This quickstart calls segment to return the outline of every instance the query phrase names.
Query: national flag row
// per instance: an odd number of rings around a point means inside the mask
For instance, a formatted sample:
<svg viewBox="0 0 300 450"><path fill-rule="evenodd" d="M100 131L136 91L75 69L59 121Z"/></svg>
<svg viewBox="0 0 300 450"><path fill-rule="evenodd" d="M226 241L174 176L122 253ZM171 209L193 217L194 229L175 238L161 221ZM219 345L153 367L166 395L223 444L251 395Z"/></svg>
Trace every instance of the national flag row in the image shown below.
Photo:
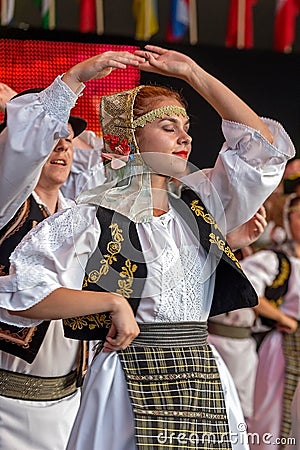
<svg viewBox="0 0 300 450"><path fill-rule="evenodd" d="M253 48L253 8L261 0L229 0L226 36L225 43L226 47ZM171 0L168 24L165 40L169 42L177 42L181 40L189 33L189 42L195 45L198 41L197 18L197 0ZM300 0L275 0L274 27L274 51L291 52L295 38L296 20L300 12ZM159 31L158 0L132 0L132 13L136 24L135 39L147 41ZM95 32L99 34L104 34L103 0L80 0L80 19L79 32ZM55 0L31 0L40 8L42 28L55 29ZM1 25L5 26L10 24L13 20L15 7L15 0L0 0L1 10Z"/></svg>

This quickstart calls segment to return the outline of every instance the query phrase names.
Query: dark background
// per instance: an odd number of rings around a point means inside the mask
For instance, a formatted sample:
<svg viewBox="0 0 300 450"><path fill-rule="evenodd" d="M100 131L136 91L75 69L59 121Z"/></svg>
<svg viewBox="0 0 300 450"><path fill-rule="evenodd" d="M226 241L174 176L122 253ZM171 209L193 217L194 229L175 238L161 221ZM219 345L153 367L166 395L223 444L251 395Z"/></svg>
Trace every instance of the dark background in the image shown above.
<svg viewBox="0 0 300 450"><path fill-rule="evenodd" d="M198 44L224 46L228 11L230 0L197 0ZM132 12L132 0L103 0L105 34L110 35L134 38L135 24ZM254 47L257 49L272 50L273 44L273 33L274 15L276 0L257 0L253 10L254 38ZM56 30L78 31L79 23L79 8L80 0L56 0ZM40 26L40 12L33 0L16 0L16 6L13 26L24 28ZM169 14L170 0L158 0L159 31L151 40L163 41L165 37ZM296 37L293 52L300 52L300 14L296 20ZM184 40L188 44L188 34Z"/></svg>

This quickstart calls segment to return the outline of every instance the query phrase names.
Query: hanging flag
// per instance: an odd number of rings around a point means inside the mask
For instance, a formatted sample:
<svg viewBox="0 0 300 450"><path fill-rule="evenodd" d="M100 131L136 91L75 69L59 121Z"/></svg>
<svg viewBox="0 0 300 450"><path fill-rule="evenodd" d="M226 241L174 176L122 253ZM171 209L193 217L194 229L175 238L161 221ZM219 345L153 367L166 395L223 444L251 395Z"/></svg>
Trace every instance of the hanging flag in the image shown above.
<svg viewBox="0 0 300 450"><path fill-rule="evenodd" d="M0 1L1 5L1 24L2 26L6 26L10 24L12 22L14 14L15 4L15 0L2 0Z"/></svg>
<svg viewBox="0 0 300 450"><path fill-rule="evenodd" d="M103 4L103 0L80 0L79 23L79 31L83 33L92 32L97 32L98 35L103 34L104 30L104 25Z"/></svg>
<svg viewBox="0 0 300 450"><path fill-rule="evenodd" d="M132 9L136 24L135 39L148 41L152 36L158 32L159 28L158 21L157 4L157 0L133 0L133 4Z"/></svg>
<svg viewBox="0 0 300 450"><path fill-rule="evenodd" d="M42 23L42 27L46 29L54 29L55 27L55 0L34 0L34 4L35 3L39 6L41 13Z"/></svg>
<svg viewBox="0 0 300 450"><path fill-rule="evenodd" d="M166 36L166 42L176 42L181 40L185 35L189 27L189 0L171 0L170 9L170 16Z"/></svg>
<svg viewBox="0 0 300 450"><path fill-rule="evenodd" d="M292 46L295 38L296 20L297 15L300 13L300 0L277 0L276 5L274 27L274 48L276 51L289 52L292 50Z"/></svg>
<svg viewBox="0 0 300 450"><path fill-rule="evenodd" d="M96 7L95 0L81 0L80 3L79 25L79 31L84 33L89 32L95 32L96 28Z"/></svg>
<svg viewBox="0 0 300 450"><path fill-rule="evenodd" d="M257 0L230 0L229 10L227 24L226 37L225 44L227 47L248 48L253 48L253 7Z"/></svg>

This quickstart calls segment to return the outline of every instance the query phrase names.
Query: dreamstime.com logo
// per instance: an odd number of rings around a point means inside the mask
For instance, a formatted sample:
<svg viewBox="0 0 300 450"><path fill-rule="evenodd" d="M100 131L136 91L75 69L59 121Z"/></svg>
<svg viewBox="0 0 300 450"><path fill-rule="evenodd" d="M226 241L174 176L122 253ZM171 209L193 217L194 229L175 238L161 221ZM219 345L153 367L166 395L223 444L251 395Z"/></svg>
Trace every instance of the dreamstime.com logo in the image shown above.
<svg viewBox="0 0 300 450"><path fill-rule="evenodd" d="M223 444L226 438L227 441L227 436L223 438L212 433L195 433L173 432L169 433L165 430L157 435L157 440L159 444L187 445L191 446L194 445L196 449L199 444ZM236 432L230 432L229 439L232 445L242 444L257 445L263 444L266 445L296 445L296 439L291 437L286 438L284 437L274 437L274 435L270 433L265 433L261 435L257 433L248 433L246 424L243 423L238 424Z"/></svg>

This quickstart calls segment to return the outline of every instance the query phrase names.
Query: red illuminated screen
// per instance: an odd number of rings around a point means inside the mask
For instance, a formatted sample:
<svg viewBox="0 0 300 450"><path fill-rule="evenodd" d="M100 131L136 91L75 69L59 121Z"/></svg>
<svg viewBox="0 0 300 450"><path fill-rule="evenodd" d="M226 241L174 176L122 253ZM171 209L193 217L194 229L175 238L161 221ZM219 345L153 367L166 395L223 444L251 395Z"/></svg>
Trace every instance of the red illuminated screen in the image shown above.
<svg viewBox="0 0 300 450"><path fill-rule="evenodd" d="M117 45L61 42L28 40L0 39L0 81L7 84L18 92L31 88L38 87L45 88L54 80L56 76L62 74L68 69L77 63L85 59L109 50L128 51L132 52L138 47ZM100 97L117 91L130 89L139 84L140 72L130 66L126 70L117 69L104 79L92 80L86 83L86 87L71 114L85 118L88 123L88 129L95 131L98 135L100 134L99 115L99 109ZM0 122L4 115L0 112Z"/></svg>

